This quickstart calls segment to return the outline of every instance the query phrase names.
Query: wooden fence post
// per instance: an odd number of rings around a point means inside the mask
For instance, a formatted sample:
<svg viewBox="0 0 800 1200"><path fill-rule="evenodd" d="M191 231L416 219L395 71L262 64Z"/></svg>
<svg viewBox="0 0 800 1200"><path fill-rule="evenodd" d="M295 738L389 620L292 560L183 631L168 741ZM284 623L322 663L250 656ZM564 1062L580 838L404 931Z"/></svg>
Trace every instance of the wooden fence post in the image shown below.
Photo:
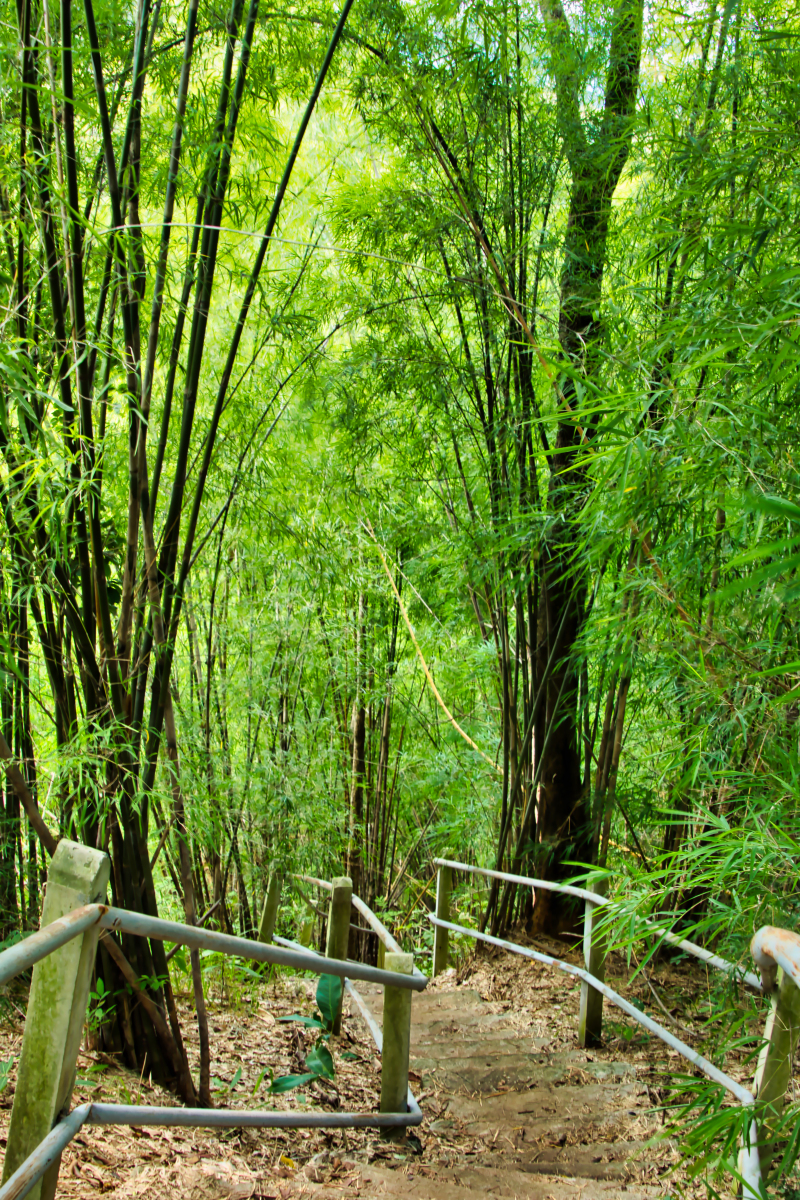
<svg viewBox="0 0 800 1200"><path fill-rule="evenodd" d="M581 1047L589 1048L599 1045L601 1041L603 1005L603 994L586 982L582 982L580 996L579 1029L579 1043ZM585 906L584 931L584 957L585 969L601 982L604 982L607 947L607 940L604 936L598 937L595 931L596 920L603 906L587 900ZM604 898L608 889L608 877L596 881L591 890Z"/></svg>
<svg viewBox="0 0 800 1200"><path fill-rule="evenodd" d="M260 920L258 935L258 941L267 944L272 942L275 930L283 880L281 873L273 866L269 876L267 891Z"/></svg>
<svg viewBox="0 0 800 1200"><path fill-rule="evenodd" d="M332 882L332 890L329 910L326 949L326 957L346 960L348 950L351 912L352 882L349 877L337 877ZM333 1026L333 1033L339 1035L341 1027L342 999L341 997Z"/></svg>
<svg viewBox="0 0 800 1200"><path fill-rule="evenodd" d="M759 1129L758 1144L762 1171L766 1174L772 1155L769 1142L775 1138L774 1127L783 1110L787 1088L792 1078L792 1067L800 1033L800 990L791 977L779 969L778 982L765 1028L765 1041L760 1052L754 1086Z"/></svg>
<svg viewBox="0 0 800 1200"><path fill-rule="evenodd" d="M5 1183L50 1131L70 1104L100 926L94 926L34 965L2 1178ZM62 838L49 865L41 928L87 903L104 903L110 874L110 860L104 853ZM28 1194L31 1200L52 1200L55 1194L61 1155Z"/></svg>
<svg viewBox="0 0 800 1200"><path fill-rule="evenodd" d="M404 1113L408 1111L407 1101L410 1046L412 991L407 988L400 988L384 985L384 993L380 1112L385 1113ZM412 975L414 962L412 954L386 951L383 969L407 975Z"/></svg>
<svg viewBox="0 0 800 1200"><path fill-rule="evenodd" d="M450 903L452 891L452 868L445 866L439 866L437 872L436 913L437 919L450 922ZM434 926L433 976L435 977L445 971L448 965L449 935L449 930Z"/></svg>

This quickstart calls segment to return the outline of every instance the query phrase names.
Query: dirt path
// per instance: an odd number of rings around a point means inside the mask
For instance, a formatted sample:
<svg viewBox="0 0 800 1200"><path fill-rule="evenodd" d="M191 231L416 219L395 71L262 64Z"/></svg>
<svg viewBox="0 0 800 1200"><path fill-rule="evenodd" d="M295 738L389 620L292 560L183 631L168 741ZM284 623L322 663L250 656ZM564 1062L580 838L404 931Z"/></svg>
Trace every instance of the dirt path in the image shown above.
<svg viewBox="0 0 800 1200"><path fill-rule="evenodd" d="M411 1084L426 1116L421 1127L407 1138L389 1141L370 1131L286 1131L86 1128L64 1154L58 1195L83 1200L99 1194L115 1200L292 1200L296 1197L408 1197L412 1200L477 1200L478 1195L519 1200L607 1200L620 1195L632 1200L675 1194L675 1148L668 1140L649 1141L661 1130L659 1107L680 1064L660 1042L640 1037L636 1027L612 1007L605 1017L606 1048L588 1053L577 1048L578 984L550 968L501 953L471 961L459 976L453 971L413 999ZM270 1100L258 1080L267 1064L278 1074L300 1070L315 1036L300 1025L280 1023L281 1014L312 1011L314 984L290 976L248 994L211 1001L213 1072L219 1087L215 1100L222 1107L316 1107L373 1112L378 1105L380 1062L367 1029L349 999L342 1037L334 1048L337 1081ZM82 1054L74 1103L89 1099L171 1105L175 1097L124 1070ZM702 998L703 982L695 969L669 967L657 982L662 999L683 1015ZM14 1014L0 1030L0 1058L19 1055L24 1000L20 995ZM0 1098L0 1143L4 1140L13 1092L13 1068L10 1085ZM196 1060L197 1046L191 1011L184 1005L182 1015L190 1057ZM381 989L362 984L359 991L380 1021ZM644 1004L650 997L641 978L630 989L619 979L629 998ZM683 1178L684 1196L706 1194L700 1183L691 1189Z"/></svg>
<svg viewBox="0 0 800 1200"><path fill-rule="evenodd" d="M591 1054L561 1045L557 1034L548 1036L527 1009L483 998L475 987L459 986L452 976L413 998L412 1067L423 1107L431 1114L421 1133L422 1152L415 1164L410 1157L400 1172L371 1164L363 1174L363 1193L454 1200L471 1200L479 1195L552 1200L578 1196L609 1197L625 1194L632 1200L663 1194L663 1187L645 1181L654 1175L652 1157L642 1158L645 1141L659 1130L647 1084L637 1078L636 1066L607 1053ZM380 1017L382 996L379 988L359 987L371 1010ZM425 1144L426 1135L438 1144L434 1155ZM661 1154L662 1171L670 1154Z"/></svg>

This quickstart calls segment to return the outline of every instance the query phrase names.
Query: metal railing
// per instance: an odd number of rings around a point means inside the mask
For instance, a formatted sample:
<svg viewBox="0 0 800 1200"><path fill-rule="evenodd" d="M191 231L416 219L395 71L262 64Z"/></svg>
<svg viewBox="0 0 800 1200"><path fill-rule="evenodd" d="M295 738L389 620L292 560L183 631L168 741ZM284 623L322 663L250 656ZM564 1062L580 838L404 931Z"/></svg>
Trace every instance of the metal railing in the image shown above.
<svg viewBox="0 0 800 1200"><path fill-rule="evenodd" d="M84 1124L176 1125L215 1128L398 1128L420 1124L423 1115L408 1086L412 991L423 990L428 981L367 904L353 893L349 878L329 882L308 876L297 877L330 893L325 955L274 934L282 883L280 873L270 875L258 942L119 909L101 903L108 880L108 856L62 840L51 863L41 930L0 955L0 984L35 965L5 1160L0 1200L15 1200L36 1188L35 1199L53 1196L61 1153ZM91 975L100 929L139 936L341 978L382 1054L380 1113L350 1113L248 1111L88 1103L68 1112ZM755 935L751 949L762 979L649 921L642 921L643 930L774 997L753 1091L744 1087L604 983L606 944L593 925L597 910L611 903L603 893L438 859L436 914L428 914L435 928L434 976L447 966L449 933L470 937L554 967L581 980L581 1044L599 1040L604 997L726 1089L751 1116L740 1154L739 1172L747 1198L763 1196L762 1168L770 1157L766 1140L783 1106L800 1029L800 935L767 926ZM449 909L454 870L559 892L585 901L585 968L452 922ZM353 908L381 942L384 966L375 967L346 958ZM350 980L373 982L384 986L383 1031Z"/></svg>
<svg viewBox="0 0 800 1200"><path fill-rule="evenodd" d="M605 984L605 939L593 937L595 909L611 904L605 895L568 885L484 869L446 859L437 859L437 891L436 914L427 914L436 931L433 975L439 975L447 966L449 932L469 937L551 966L582 980L580 1035L581 1045L599 1042L604 997L734 1096L744 1110L752 1110L753 1118L740 1148L739 1172L746 1200L763 1196L762 1168L770 1158L765 1132L768 1136L782 1109L792 1073L792 1065L800 1031L800 934L765 926L752 939L751 950L761 978L687 940L679 938L650 920L642 920L643 932L656 934L664 941L774 997L752 1091L739 1083ZM585 901L584 969L544 953L449 921L453 870L458 870L573 896Z"/></svg>
<svg viewBox="0 0 800 1200"><path fill-rule="evenodd" d="M6 1151L0 1200L18 1200L40 1183L35 1195L53 1196L61 1153L84 1124L185 1126L215 1128L400 1128L420 1124L423 1115L408 1087L411 992L423 990L428 982L361 900L357 909L392 942L384 969L346 959L346 932L343 954L332 953L342 942L340 921L332 900L327 953L323 955L278 937L278 945L233 936L123 910L99 902L108 882L108 858L100 853L62 839L51 862L41 930L0 954L0 984L34 965L19 1072ZM380 1113L344 1113L215 1109L88 1103L67 1112L72 1093L91 976L100 930L124 933L324 975L341 977L375 1037L376 1025L348 981L361 979L384 987L384 1030L376 1039L383 1050ZM338 886L350 881L337 880L331 888L335 899Z"/></svg>
<svg viewBox="0 0 800 1200"><path fill-rule="evenodd" d="M351 897L351 906L366 920L371 931L375 933L385 950L395 953L402 953L402 948L390 932L363 900L353 893ZM297 880L317 886L327 891L333 891L333 884L312 876L297 874L293 878ZM415 966L415 973L422 975Z"/></svg>
<svg viewBox="0 0 800 1200"><path fill-rule="evenodd" d="M443 859L435 859L434 865L506 881L556 892L584 900L588 906L597 907L607 906L612 903L603 893L570 885L564 885L550 881L525 877L478 867ZM650 919L640 918L642 927L668 944L697 958L706 964L740 979L756 990L761 991L761 982L758 976L716 955L696 943L679 937Z"/></svg>

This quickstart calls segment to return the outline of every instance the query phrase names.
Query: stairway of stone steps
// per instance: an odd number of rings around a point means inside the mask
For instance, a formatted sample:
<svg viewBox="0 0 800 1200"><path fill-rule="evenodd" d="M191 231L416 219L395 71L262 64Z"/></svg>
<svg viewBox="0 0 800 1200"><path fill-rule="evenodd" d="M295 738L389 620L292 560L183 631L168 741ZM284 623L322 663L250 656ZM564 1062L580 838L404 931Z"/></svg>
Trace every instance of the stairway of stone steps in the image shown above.
<svg viewBox="0 0 800 1200"><path fill-rule="evenodd" d="M658 1127L647 1085L638 1079L636 1064L617 1060L607 1052L567 1048L531 1028L530 1019L513 1007L491 1003L469 986L456 986L444 976L412 999L411 1085L427 1116L419 1132L421 1155L414 1157L415 1134L395 1153L388 1146L385 1158L359 1165L358 1194L413 1197L422 1200L471 1200L480 1195L536 1200L563 1200L567 1197L608 1198L624 1195L631 1200L665 1194L653 1171L653 1151L644 1147ZM380 1024L382 1020L382 989L360 983L358 991ZM327 1183L325 1195L353 1195L353 1182L337 1193ZM437 1154L426 1153L425 1146L435 1137Z"/></svg>

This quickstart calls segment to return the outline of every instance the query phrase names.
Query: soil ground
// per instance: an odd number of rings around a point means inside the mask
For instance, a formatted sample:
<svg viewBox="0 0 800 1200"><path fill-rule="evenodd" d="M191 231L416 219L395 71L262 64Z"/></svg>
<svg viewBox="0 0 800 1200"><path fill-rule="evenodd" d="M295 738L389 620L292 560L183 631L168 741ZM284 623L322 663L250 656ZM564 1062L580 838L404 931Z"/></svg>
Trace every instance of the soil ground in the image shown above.
<svg viewBox="0 0 800 1200"><path fill-rule="evenodd" d="M413 1001L411 1086L425 1114L422 1127L395 1141L372 1131L227 1130L85 1127L64 1154L57 1194L83 1200L103 1194L115 1200L292 1200L298 1196L353 1197L402 1196L418 1200L477 1200L478 1195L534 1200L602 1200L706 1194L705 1184L689 1181L679 1162L679 1143L669 1133L664 1107L676 1073L686 1073L682 1059L607 1003L603 1048L587 1052L577 1046L578 983L555 969L494 950L435 981ZM301 1072L316 1035L299 1024L279 1021L283 1015L312 1013L315 981L282 975L269 984L209 998L215 1101L219 1107L377 1111L381 1064L370 1035L351 1000L346 999L342 1036L333 1043L337 1079L273 1098L266 1093L265 1067L277 1075ZM679 1024L678 1035L699 1048L712 999L711 982L696 964L664 964L629 984L630 970L612 956L608 982L660 1020ZM101 1055L81 1053L74 1100L174 1105L173 1095ZM4 1147L23 1028L24 995L11 993L0 1033L0 1059L15 1061L0 1100L0 1144ZM181 1007L186 1039L196 1074L197 1038L188 996ZM723 1068L747 1084L753 1069L742 1053L726 1056ZM535 947L576 962L579 956L564 943L538 939ZM380 1022L381 989L359 984L359 991Z"/></svg>

